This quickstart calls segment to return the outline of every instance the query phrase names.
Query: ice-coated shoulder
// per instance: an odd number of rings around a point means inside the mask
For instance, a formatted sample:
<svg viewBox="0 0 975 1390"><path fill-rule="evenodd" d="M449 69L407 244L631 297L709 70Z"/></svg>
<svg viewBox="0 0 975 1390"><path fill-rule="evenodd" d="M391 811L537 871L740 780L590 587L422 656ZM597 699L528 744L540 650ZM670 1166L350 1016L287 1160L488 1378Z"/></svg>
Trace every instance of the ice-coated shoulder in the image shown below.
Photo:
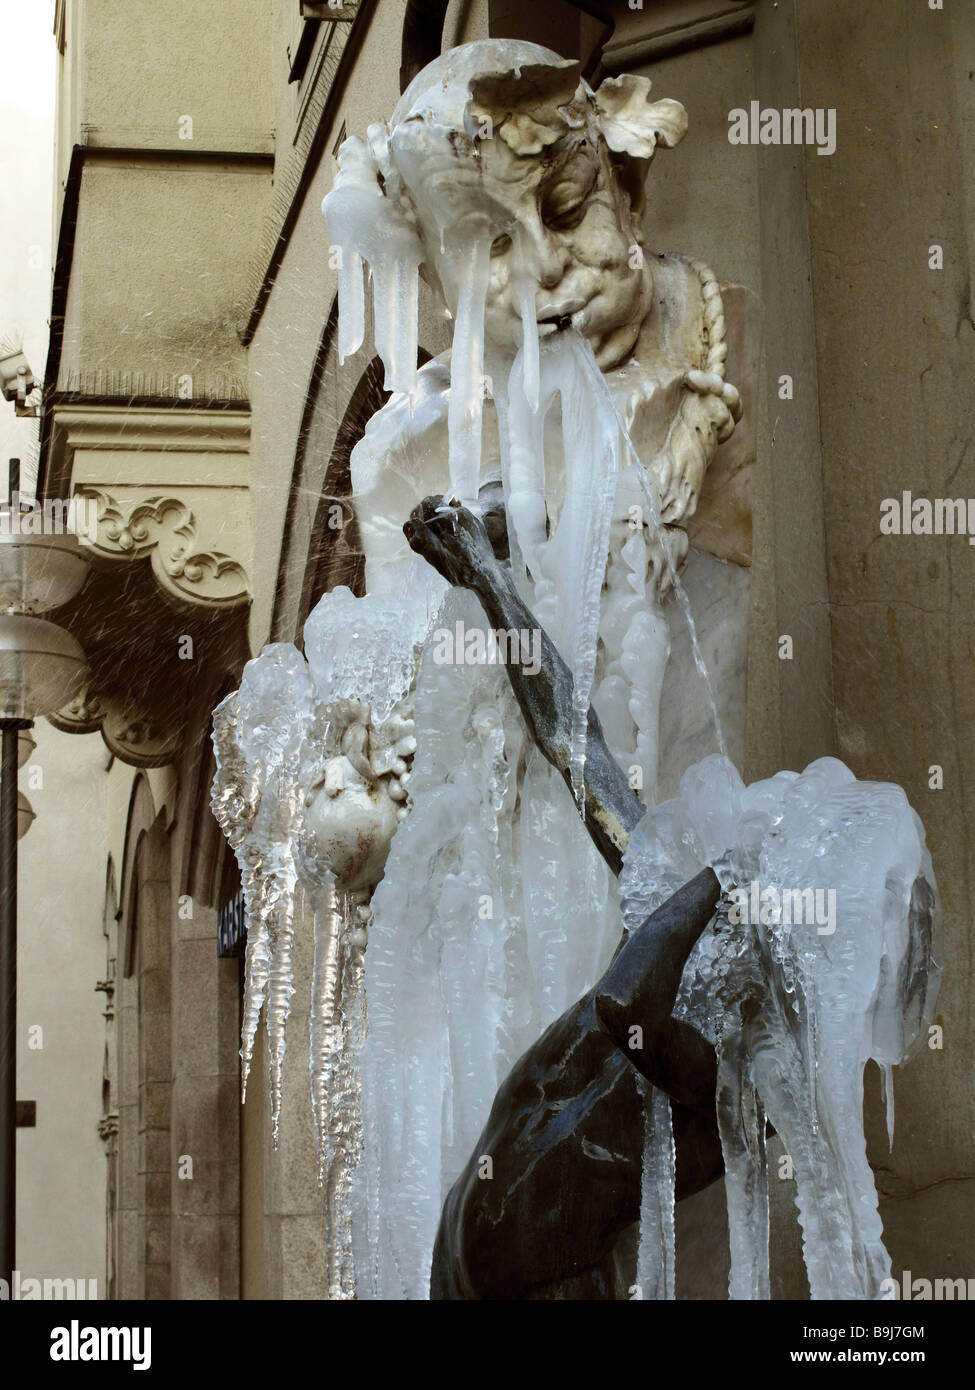
<svg viewBox="0 0 975 1390"><path fill-rule="evenodd" d="M834 991L831 1015L860 1013L867 1027L868 1056L892 1064L903 1056L933 1000L919 1001L918 950L926 943L913 938L921 932L932 949L932 922L920 920L918 879L933 893L933 875L922 826L901 788L889 783L861 782L840 760L823 757L798 774L784 771L746 787L731 761L715 754L686 770L677 797L649 810L631 838L621 879L624 924L632 932L683 883L707 865L714 867L724 891L720 927L749 927L786 970ZM714 1007L713 979L695 979L699 970L711 975L713 946L706 935L688 964L679 1004L711 1036L718 1037L724 1020ZM928 959L926 994L936 993L936 965ZM912 1005L908 1020L894 1027L898 1003Z"/></svg>
<svg viewBox="0 0 975 1390"><path fill-rule="evenodd" d="M382 723L408 692L414 677L418 649L423 642L440 601L444 584L428 566L429 576L424 576L429 602L421 603L416 589L411 594L373 593L358 598L344 585L324 594L306 621L304 629L305 650L318 701L327 705L347 698L361 701L369 707L374 723Z"/></svg>
<svg viewBox="0 0 975 1390"><path fill-rule="evenodd" d="M377 486L387 469L398 459L408 460L420 440L439 426L446 428L450 377L448 352L426 363L417 373L412 394L394 393L382 408L369 419L362 437L353 449L351 459L353 493L367 493Z"/></svg>

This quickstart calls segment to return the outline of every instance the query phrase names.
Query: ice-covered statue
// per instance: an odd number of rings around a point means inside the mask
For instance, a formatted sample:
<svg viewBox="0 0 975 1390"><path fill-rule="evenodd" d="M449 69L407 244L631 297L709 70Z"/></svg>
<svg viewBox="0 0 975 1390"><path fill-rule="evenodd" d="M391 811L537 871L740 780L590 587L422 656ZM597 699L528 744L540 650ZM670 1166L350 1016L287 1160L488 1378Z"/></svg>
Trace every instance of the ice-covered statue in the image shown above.
<svg viewBox="0 0 975 1390"><path fill-rule="evenodd" d="M612 1296L637 1278L615 1246L640 1216L639 1281L647 1297L673 1296L672 1201L728 1172L737 1296L762 1296L764 1114L811 1162L803 1216L808 1240L833 1179L858 1205L849 1258L823 1296L872 1287L883 1260L867 1160L841 1160L829 1126L839 1114L863 1138L854 1098L866 1056L896 1062L921 1019L931 914L923 836L897 788L875 795L834 762L745 790L727 758L717 713L729 703L722 675L712 690L683 587L690 524L714 457L742 414L738 391L725 380L728 332L719 282L702 262L645 249L645 181L657 148L677 145L688 121L679 102L652 99L649 80L625 75L591 91L574 64L532 44L495 40L452 49L418 75L389 120L342 145L339 176L323 207L339 263L339 353L353 354L366 337L365 267L372 280L373 332L391 394L352 453L352 499L365 558L365 594L325 593L304 627L304 656L288 643L266 648L215 715L215 811L240 859L248 910L245 1076L261 1009L266 1009L276 1124L291 977L294 884L303 883L316 917L311 1044L312 1091L328 1198L329 1297ZM851 996L842 1079L818 1092L817 992L845 978L850 935L827 938L745 928L730 932L726 890L804 867L800 846L827 845L848 812L866 857L889 799L890 849L865 861L863 884L842 864L857 952L874 942ZM452 350L417 370L420 276L453 319ZM704 557L708 611L720 629L744 590L730 567ZM702 728L691 737L675 715L696 703L719 757L700 763ZM686 612L686 650L671 655L674 609ZM656 807L658 781L672 788L689 763L678 799ZM788 890L830 886L785 879Z"/></svg>

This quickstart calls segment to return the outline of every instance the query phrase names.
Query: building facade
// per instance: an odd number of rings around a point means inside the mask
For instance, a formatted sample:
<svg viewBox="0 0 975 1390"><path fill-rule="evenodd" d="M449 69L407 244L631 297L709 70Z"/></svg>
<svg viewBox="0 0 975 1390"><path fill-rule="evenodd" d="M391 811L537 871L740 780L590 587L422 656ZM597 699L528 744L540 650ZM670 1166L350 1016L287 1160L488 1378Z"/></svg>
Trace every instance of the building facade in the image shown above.
<svg viewBox="0 0 975 1390"><path fill-rule="evenodd" d="M353 525L329 527L330 507L349 517L349 452L386 394L369 353L338 363L336 285L320 203L335 179L340 142L392 111L404 81L443 47L492 36L531 39L579 61L589 79L639 72L688 107L691 134L651 181L647 244L699 257L762 305L762 324L739 350L753 447L739 479L726 476L705 505L741 513L739 564L751 568L741 770L747 781L833 752L860 777L899 782L924 820L944 901L943 1043L898 1073L896 1143L887 1153L877 1072L868 1073L868 1133L894 1271L968 1278L975 1260L975 1162L970 1114L972 783L972 579L959 538L879 537L883 498L973 490L970 290L975 244L975 28L949 9L834 0L535 0L365 0L340 6L303 0L59 0L55 30L60 53L55 262L38 495L94 497L100 519L89 586L63 617L90 657L91 684L55 727L108 745L93 833L106 894L97 919L105 938L106 1056L102 1086L107 1295L122 1298L320 1298L326 1261L303 1039L310 968L307 911L299 911L295 993L280 1145L272 1146L260 1063L239 1103L240 972L236 866L209 810L211 710L267 641L296 641L319 594L338 583L362 583ZM727 1285L720 1192L681 1204L679 1295L722 1297ZM810 107L836 117L836 149L729 140L730 112ZM804 1294L790 1178L773 1182L773 1296ZM448 346L447 324L432 302L421 303L420 347L431 356Z"/></svg>

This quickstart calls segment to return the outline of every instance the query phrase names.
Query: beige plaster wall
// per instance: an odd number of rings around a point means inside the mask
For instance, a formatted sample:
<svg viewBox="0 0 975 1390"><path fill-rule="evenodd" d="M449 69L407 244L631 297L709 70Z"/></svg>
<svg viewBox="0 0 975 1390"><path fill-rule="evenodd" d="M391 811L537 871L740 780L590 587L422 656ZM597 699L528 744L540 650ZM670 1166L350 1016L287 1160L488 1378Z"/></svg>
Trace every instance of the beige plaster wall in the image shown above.
<svg viewBox="0 0 975 1390"><path fill-rule="evenodd" d="M262 165L137 162L111 159L88 164L84 171L58 388L84 390L89 394L176 395L178 377L190 376L192 396L244 394L247 367L238 334L249 266L269 194L268 169ZM117 383L121 373L141 376L126 388Z"/></svg>
<svg viewBox="0 0 975 1390"><path fill-rule="evenodd" d="M99 737L65 735L41 719L32 731L38 746L20 773L19 782L37 817L19 845L18 902L18 1099L37 1101L37 1126L18 1130L17 1258L22 1277L98 1280L98 1297L105 1297L105 1152L96 1127L101 1118L106 996L93 988L106 975L106 943L103 926L106 862L105 822L107 750Z"/></svg>
<svg viewBox="0 0 975 1390"><path fill-rule="evenodd" d="M267 60L271 30L271 7L263 0L138 0L87 0L84 59L84 103L81 126L87 143L148 148L171 148L190 143L197 149L270 151L273 126L271 76ZM192 138L180 134L180 121L192 117Z"/></svg>

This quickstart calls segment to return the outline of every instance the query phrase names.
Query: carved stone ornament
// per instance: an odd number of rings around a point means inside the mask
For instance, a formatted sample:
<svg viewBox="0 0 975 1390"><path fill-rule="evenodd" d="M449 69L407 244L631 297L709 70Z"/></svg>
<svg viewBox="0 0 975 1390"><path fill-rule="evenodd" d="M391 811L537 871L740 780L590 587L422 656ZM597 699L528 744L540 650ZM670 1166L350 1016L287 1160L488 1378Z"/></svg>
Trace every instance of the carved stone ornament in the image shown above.
<svg viewBox="0 0 975 1390"><path fill-rule="evenodd" d="M111 697L96 692L93 683L88 683L72 703L49 715L50 722L63 732L84 733L100 731L107 746L121 761L140 767L164 766L175 759L179 745L179 728L166 723L163 719L155 720L118 706Z"/></svg>
<svg viewBox="0 0 975 1390"><path fill-rule="evenodd" d="M149 556L153 571L160 584L177 598L212 605L227 606L249 601L249 583L244 567L234 558L215 549L207 549L199 535L196 519L187 505L177 497L154 496L137 500L119 499L98 488L79 489L78 496L93 499L97 506L97 536L93 543L94 553L113 559Z"/></svg>
<svg viewBox="0 0 975 1390"><path fill-rule="evenodd" d="M208 700L210 690L246 658L247 605L241 602L174 600L171 586L161 592L156 564L120 564L95 562L81 595L57 614L58 621L76 636L84 648L90 672L86 684L71 703L47 717L53 725L66 733L100 732L109 750L123 762L140 767L159 767L176 760L196 702ZM142 530L133 509L129 514L130 529ZM104 547L92 546L96 555L104 555ZM170 545L170 540L161 540L154 549Z"/></svg>
<svg viewBox="0 0 975 1390"><path fill-rule="evenodd" d="M82 644L89 666L88 684L71 704L48 718L60 730L82 733L100 730L109 749L124 762L141 767L162 766L176 759L196 705L246 659L246 630L249 599L250 514L247 495L250 413L248 408L185 409L132 406L124 408L92 401L65 401L54 406L50 489L72 499L73 524L92 561L85 587L56 617Z"/></svg>

